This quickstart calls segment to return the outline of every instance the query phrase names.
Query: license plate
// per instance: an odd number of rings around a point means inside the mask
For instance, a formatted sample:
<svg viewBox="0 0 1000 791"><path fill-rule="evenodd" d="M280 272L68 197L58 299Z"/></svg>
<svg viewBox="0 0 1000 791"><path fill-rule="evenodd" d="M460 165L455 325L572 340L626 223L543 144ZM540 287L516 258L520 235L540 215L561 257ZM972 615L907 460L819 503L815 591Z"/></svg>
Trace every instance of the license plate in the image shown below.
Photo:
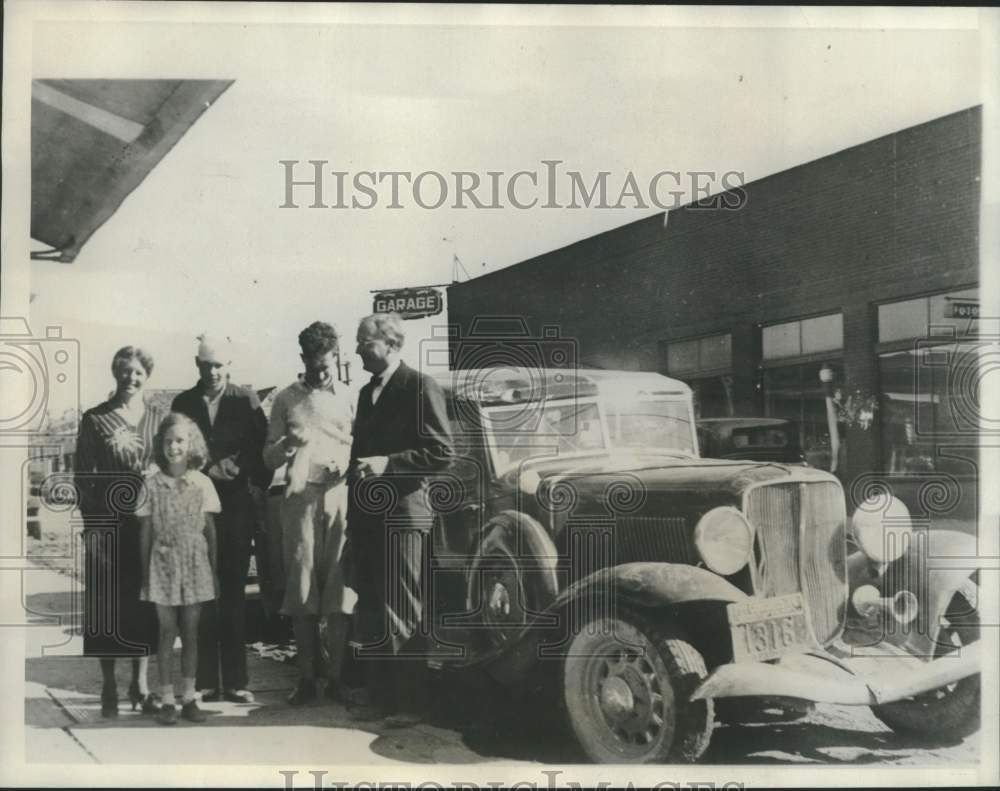
<svg viewBox="0 0 1000 791"><path fill-rule="evenodd" d="M728 620L731 630L735 662L762 661L778 658L787 654L801 653L813 645L801 592L772 598L752 599L727 605Z"/></svg>

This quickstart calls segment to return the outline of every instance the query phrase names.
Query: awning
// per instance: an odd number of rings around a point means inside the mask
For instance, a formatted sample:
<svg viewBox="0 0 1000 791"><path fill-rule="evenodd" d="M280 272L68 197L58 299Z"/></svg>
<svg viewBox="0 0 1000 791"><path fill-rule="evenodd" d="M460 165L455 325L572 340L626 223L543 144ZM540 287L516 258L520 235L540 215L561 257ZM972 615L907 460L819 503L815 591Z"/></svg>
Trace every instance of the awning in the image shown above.
<svg viewBox="0 0 1000 791"><path fill-rule="evenodd" d="M50 250L32 252L31 258L71 263L90 236L108 220L126 198L207 109L227 89L233 80L35 80L32 84L32 199L31 238L50 246Z"/></svg>

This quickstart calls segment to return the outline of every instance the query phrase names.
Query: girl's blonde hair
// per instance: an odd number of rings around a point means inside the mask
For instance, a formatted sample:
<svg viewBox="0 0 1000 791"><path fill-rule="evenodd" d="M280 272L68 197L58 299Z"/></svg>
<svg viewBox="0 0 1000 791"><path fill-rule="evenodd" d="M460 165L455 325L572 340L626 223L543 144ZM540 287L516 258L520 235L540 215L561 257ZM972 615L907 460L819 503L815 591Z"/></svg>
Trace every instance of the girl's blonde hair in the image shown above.
<svg viewBox="0 0 1000 791"><path fill-rule="evenodd" d="M176 412L171 412L162 422L158 428L154 444L154 458L161 470L166 470L169 465L165 457L163 446L166 432L174 426L180 426L187 429L189 439L187 464L189 469L201 469L208 460L208 450L203 436L197 424L186 415Z"/></svg>

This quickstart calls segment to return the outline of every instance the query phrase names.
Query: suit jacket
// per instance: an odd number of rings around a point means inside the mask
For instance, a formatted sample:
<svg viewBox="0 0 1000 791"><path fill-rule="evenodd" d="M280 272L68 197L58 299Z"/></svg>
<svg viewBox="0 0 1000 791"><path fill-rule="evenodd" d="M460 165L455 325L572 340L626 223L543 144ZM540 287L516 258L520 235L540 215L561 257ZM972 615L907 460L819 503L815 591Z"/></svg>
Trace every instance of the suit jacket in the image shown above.
<svg viewBox="0 0 1000 791"><path fill-rule="evenodd" d="M206 474L214 464L227 457L232 457L240 469L236 478L230 481L212 478L220 495L247 490L248 482L266 490L270 485L274 473L264 465L262 454L267 432L267 420L254 391L227 382L222 395L214 423L210 423L207 405L204 400L200 384L176 396L172 405L173 410L184 414L196 422L201 430L208 447L209 457L204 470Z"/></svg>
<svg viewBox="0 0 1000 791"><path fill-rule="evenodd" d="M442 391L434 380L401 362L384 386L377 403L372 404L373 383L369 382L361 389L355 419L351 452L352 463L359 458L371 456L388 456L388 463L384 475L377 479L391 486L397 503L392 513L400 517L428 517L432 514L423 492L433 474L448 468L453 454L451 432ZM352 481L348 522L353 518L355 523L378 516L378 509L371 506L364 493L365 482Z"/></svg>

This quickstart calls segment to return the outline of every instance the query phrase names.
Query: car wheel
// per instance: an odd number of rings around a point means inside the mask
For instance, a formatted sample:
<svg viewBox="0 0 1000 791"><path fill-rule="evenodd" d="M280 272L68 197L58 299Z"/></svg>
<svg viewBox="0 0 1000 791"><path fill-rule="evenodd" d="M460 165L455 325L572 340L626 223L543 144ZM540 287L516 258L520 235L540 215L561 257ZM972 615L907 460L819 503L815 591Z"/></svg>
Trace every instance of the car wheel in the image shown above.
<svg viewBox="0 0 1000 791"><path fill-rule="evenodd" d="M564 659L562 693L569 726L586 756L597 763L691 762L699 759L709 745L714 717L713 700L690 701L689 695L707 674L703 658L695 648L676 633L654 626L648 619L634 612L594 619L574 636Z"/></svg>
<svg viewBox="0 0 1000 791"><path fill-rule="evenodd" d="M903 700L872 707L873 714L898 733L926 736L939 734L964 738L980 729L980 675L974 675L940 688ZM957 593L951 600L944 617L945 621L938 635L936 656L944 656L978 640L980 635L980 621L978 611L968 599L977 597Z"/></svg>

